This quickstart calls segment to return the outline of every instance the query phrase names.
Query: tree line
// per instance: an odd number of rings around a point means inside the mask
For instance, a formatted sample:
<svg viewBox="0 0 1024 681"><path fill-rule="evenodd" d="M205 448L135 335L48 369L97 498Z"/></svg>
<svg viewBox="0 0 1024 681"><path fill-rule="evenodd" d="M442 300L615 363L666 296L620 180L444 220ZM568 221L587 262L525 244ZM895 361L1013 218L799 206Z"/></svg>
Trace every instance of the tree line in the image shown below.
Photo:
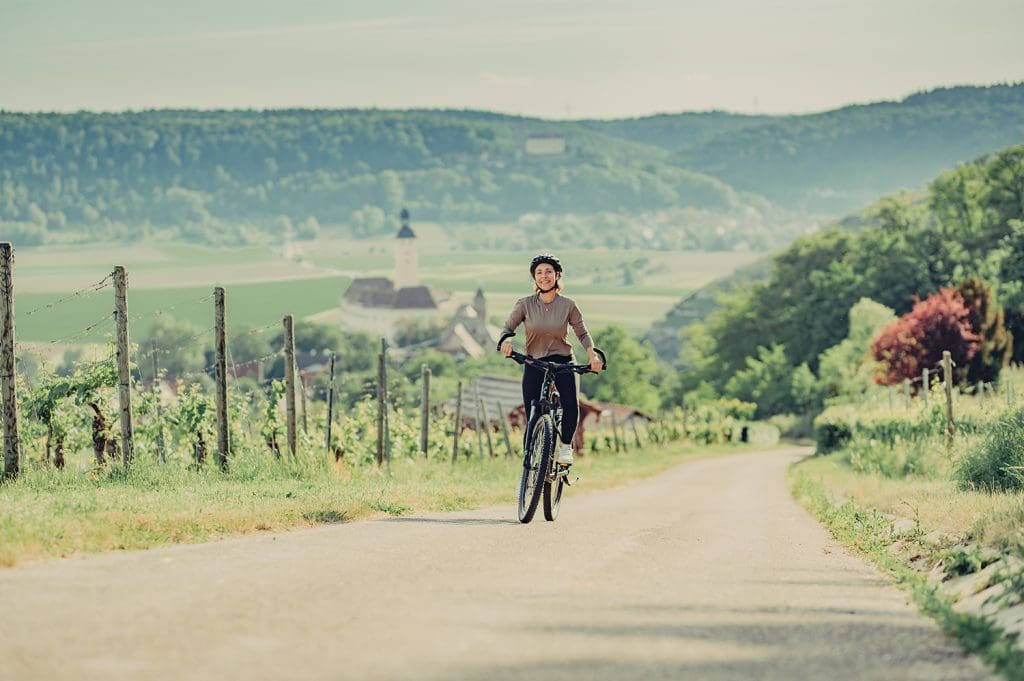
<svg viewBox="0 0 1024 681"><path fill-rule="evenodd" d="M719 112L674 114L616 121L554 121L469 111L302 110L250 111L167 110L118 113L24 114L0 111L0 228L23 246L54 239L137 239L157 235L216 244L237 244L272 236L313 237L323 225L347 225L356 236L380 235L393 227L386 217L407 206L418 219L448 223L513 223L529 215L588 216L583 237L617 235L607 222L644 223L627 233L635 236L665 224L688 232L683 247L720 249L740 245L767 250L784 244L821 214L831 215L903 187L917 187L941 168L1019 141L1024 133L1024 85L938 90L905 99L803 116L746 116ZM551 135L565 139L565 153L544 155L527 153L527 139ZM758 228L733 223L752 212L764 218ZM695 222L680 210L712 217Z"/></svg>
<svg viewBox="0 0 1024 681"><path fill-rule="evenodd" d="M690 326L680 362L684 370L683 391L729 396L757 402L762 414L798 411L819 406L845 382L841 372L857 372L870 351L869 343L900 315L917 315L903 319L904 330L923 329L915 342L927 346L957 339L964 345L962 381L995 380L1006 361L1024 361L1024 145L1012 147L940 174L921 195L903 193L886 197L866 212L872 224L854 232L835 228L800 239L774 258L770 280L735 289L704 323ZM893 338L878 343L874 359L895 361ZM882 379L891 382L910 376L890 364ZM922 356L912 363L918 370L929 361Z"/></svg>
<svg viewBox="0 0 1024 681"><path fill-rule="evenodd" d="M915 94L900 101L851 106L819 114L784 117L722 135L678 152L673 160L681 165L713 176L741 191L754 192L782 205L836 214L855 210L882 195L903 188L916 188L943 169L1024 140L1024 83L980 87L953 87Z"/></svg>
<svg viewBox="0 0 1024 681"><path fill-rule="evenodd" d="M512 221L529 212L552 214L652 211L684 206L723 212L742 207L742 201L727 184L664 162L665 152L577 125L441 112L364 111L150 111L118 114L0 114L0 223L27 241L42 241L48 233L83 232L91 238L135 238L159 230L173 230L173 236L202 240L221 232L234 243L248 232L294 232L297 237L314 235L322 224L350 224L356 236L379 233L392 227L379 219L407 206L419 219L469 222ZM561 135L567 140L564 154L541 156L525 153L526 138L537 135Z"/></svg>

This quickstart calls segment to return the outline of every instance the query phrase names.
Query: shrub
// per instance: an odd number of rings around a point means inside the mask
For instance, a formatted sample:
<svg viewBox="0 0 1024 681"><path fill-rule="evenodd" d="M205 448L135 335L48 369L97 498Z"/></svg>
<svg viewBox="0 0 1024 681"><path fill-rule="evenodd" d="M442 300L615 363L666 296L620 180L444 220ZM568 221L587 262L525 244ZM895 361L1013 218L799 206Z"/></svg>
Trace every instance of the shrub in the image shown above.
<svg viewBox="0 0 1024 681"><path fill-rule="evenodd" d="M856 421L856 413L852 406L829 407L814 419L813 425L814 437L817 444L816 450L818 454L829 453L845 446L853 437Z"/></svg>
<svg viewBox="0 0 1024 681"><path fill-rule="evenodd" d="M943 351L949 350L956 367L965 367L978 351L980 338L971 327L969 310L961 294L952 288L945 288L923 300L918 300L911 311L883 329L871 347L874 358L885 365L885 374L876 378L880 384L893 385L902 383L904 379L919 380L923 368L935 368L941 360ZM960 377L964 378L965 370L959 369Z"/></svg>
<svg viewBox="0 0 1024 681"><path fill-rule="evenodd" d="M942 441L932 438L917 440L904 440L897 438L890 445L873 439L857 439L846 449L845 456L851 468L862 473L881 475L888 478L903 478L908 476L935 477L941 472Z"/></svg>
<svg viewBox="0 0 1024 681"><path fill-rule="evenodd" d="M1001 418L988 429L988 434L977 449L966 453L957 463L957 479L963 488L981 488L1006 491L1024 489L1024 409L1016 408L1003 414Z"/></svg>
<svg viewBox="0 0 1024 681"><path fill-rule="evenodd" d="M1009 362L1012 349L1012 338L1005 327L1004 310L997 305L991 288L981 279L974 277L963 281L957 288L964 300L969 312L969 322L979 337L979 349L967 367L967 382L974 383L979 381L992 382L997 380L1001 371Z"/></svg>

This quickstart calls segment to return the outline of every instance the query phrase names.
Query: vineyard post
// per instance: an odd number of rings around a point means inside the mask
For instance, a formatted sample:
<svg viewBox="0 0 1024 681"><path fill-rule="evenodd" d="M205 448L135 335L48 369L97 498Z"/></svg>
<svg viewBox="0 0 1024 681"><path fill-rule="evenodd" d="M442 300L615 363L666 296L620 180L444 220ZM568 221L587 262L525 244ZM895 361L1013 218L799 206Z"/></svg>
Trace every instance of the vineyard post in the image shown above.
<svg viewBox="0 0 1024 681"><path fill-rule="evenodd" d="M151 342L151 355L153 366L153 388L155 396L156 421L157 425L157 454L161 463L166 463L166 447L163 424L161 399L162 395L161 382L158 363L158 353L155 341Z"/></svg>
<svg viewBox="0 0 1024 681"><path fill-rule="evenodd" d="M911 382L909 378L904 378L903 383L903 388L904 404L905 408L909 408L911 404Z"/></svg>
<svg viewBox="0 0 1024 681"><path fill-rule="evenodd" d="M221 287L215 287L214 291L215 313L215 345L216 387L216 404L218 431L218 447L217 460L221 470L227 470L229 451L227 396L226 330L225 309L225 290Z"/></svg>
<svg viewBox="0 0 1024 681"><path fill-rule="evenodd" d="M376 460L378 466L383 464L385 456L386 401L386 380L385 357L386 340L381 337L381 350L378 356L377 399L378 404L377 425Z"/></svg>
<svg viewBox="0 0 1024 681"><path fill-rule="evenodd" d="M952 369L953 364L951 358L951 353L948 351L943 351L942 360L944 387L946 402L946 427L947 441L951 442L955 434L955 427L953 417Z"/></svg>
<svg viewBox="0 0 1024 681"><path fill-rule="evenodd" d="M131 465L134 453L133 430L131 407L131 382L129 350L129 337L127 307L127 279L124 267L116 266L114 272L116 335L117 348L116 355L118 374L121 438L123 461L126 468Z"/></svg>
<svg viewBox="0 0 1024 681"><path fill-rule="evenodd" d="M685 402L681 403L682 413L682 438L685 439L687 438L687 429L688 411L687 406Z"/></svg>
<svg viewBox="0 0 1024 681"><path fill-rule="evenodd" d="M479 453L481 460L484 456L483 441L483 434L481 430L482 414L481 407L482 403L479 390L479 378L474 386L474 393L476 405L475 431L477 436Z"/></svg>
<svg viewBox="0 0 1024 681"><path fill-rule="evenodd" d="M504 439L506 446L506 457L511 458L513 454L509 430L507 413L504 409L500 401L497 404L499 415L502 426Z"/></svg>
<svg viewBox="0 0 1024 681"><path fill-rule="evenodd" d="M620 453L621 449L616 413L612 410L611 415L612 428L614 443L616 453Z"/></svg>
<svg viewBox="0 0 1024 681"><path fill-rule="evenodd" d="M482 422L487 438L488 454L492 459L494 456L494 451L491 433L489 416L483 398L480 401L480 407L482 415Z"/></svg>
<svg viewBox="0 0 1024 681"><path fill-rule="evenodd" d="M922 383L924 404L926 408L929 406L930 388L930 379L929 370L927 367L922 370Z"/></svg>
<svg viewBox="0 0 1024 681"><path fill-rule="evenodd" d="M296 372L298 381L299 393L301 400L301 406L303 429L304 433L308 434L307 398L306 385L305 380L301 372L296 365Z"/></svg>
<svg viewBox="0 0 1024 681"><path fill-rule="evenodd" d="M456 462L458 450L458 442L461 429L461 419L463 395L463 383L460 379L458 383L456 402L456 406L454 428L452 458L452 465Z"/></svg>
<svg viewBox="0 0 1024 681"><path fill-rule="evenodd" d="M11 480L17 478L19 472L20 444L18 429L18 416L14 351L15 337L13 282L13 245L9 242L0 242L0 392L3 404L4 464L4 479Z"/></svg>
<svg viewBox="0 0 1024 681"><path fill-rule="evenodd" d="M636 418L634 417L630 419L630 424L631 424L635 442L637 448L641 448L642 444L638 429L636 423Z"/></svg>
<svg viewBox="0 0 1024 681"><path fill-rule="evenodd" d="M392 448L390 433L390 424L388 384L387 379L387 368L386 361L387 343L386 339L382 338L381 343L381 370L382 380L381 380L383 400L383 422L384 444L384 456L390 472Z"/></svg>
<svg viewBox="0 0 1024 681"><path fill-rule="evenodd" d="M288 447L292 455L296 455L297 445L296 406L295 361L294 324L293 315L288 315L283 318L284 334L284 339L286 391L286 411Z"/></svg>
<svg viewBox="0 0 1024 681"><path fill-rule="evenodd" d="M330 371L328 393L327 418L326 425L326 446L328 457L330 459L331 451L331 438L333 415L335 380L335 369L336 353L332 352L330 362Z"/></svg>
<svg viewBox="0 0 1024 681"><path fill-rule="evenodd" d="M421 386L422 390L421 399L421 421L420 444L420 451L423 456L427 457L429 438L430 389L431 370L428 365L424 364L421 367Z"/></svg>

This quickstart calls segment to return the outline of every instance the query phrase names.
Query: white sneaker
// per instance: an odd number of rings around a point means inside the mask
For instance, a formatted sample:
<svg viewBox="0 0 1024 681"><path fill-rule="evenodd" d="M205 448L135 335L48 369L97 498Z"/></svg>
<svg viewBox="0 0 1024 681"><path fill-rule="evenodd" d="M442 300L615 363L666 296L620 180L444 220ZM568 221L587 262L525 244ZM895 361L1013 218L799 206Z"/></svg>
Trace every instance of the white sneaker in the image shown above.
<svg viewBox="0 0 1024 681"><path fill-rule="evenodd" d="M573 450L571 444L560 443L559 446L556 462L560 465L567 466L573 464Z"/></svg>

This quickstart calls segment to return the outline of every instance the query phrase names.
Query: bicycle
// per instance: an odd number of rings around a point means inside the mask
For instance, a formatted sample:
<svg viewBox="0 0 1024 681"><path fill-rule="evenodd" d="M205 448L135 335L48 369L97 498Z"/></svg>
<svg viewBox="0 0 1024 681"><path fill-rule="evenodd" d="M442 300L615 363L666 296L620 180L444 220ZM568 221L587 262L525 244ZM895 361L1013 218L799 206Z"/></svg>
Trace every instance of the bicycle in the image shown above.
<svg viewBox="0 0 1024 681"><path fill-rule="evenodd" d="M545 520L553 521L557 518L563 487L572 483L568 477L569 466L558 466L554 456L555 440L561 429L562 410L553 378L555 374L569 371L581 374L592 373L589 364L564 364L541 360L513 351L509 358L522 365L529 364L544 371L539 400L531 401L524 438L523 470L518 491L518 515L521 523L528 523L532 520L542 495ZM607 368L607 359L600 349L594 348L601 359L603 368Z"/></svg>

